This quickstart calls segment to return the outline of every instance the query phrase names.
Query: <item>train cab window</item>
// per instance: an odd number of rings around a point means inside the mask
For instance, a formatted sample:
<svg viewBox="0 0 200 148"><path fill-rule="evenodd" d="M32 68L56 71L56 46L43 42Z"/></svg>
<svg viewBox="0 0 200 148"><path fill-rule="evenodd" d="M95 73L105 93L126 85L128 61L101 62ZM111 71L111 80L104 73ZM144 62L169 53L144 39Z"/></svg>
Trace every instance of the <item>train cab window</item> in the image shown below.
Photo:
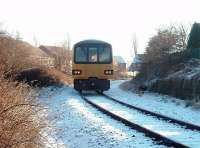
<svg viewBox="0 0 200 148"><path fill-rule="evenodd" d="M106 63L111 61L111 49L108 47L104 47L106 48L101 47L100 49L99 47L99 62Z"/></svg>
<svg viewBox="0 0 200 148"><path fill-rule="evenodd" d="M88 52L89 50L89 62L95 63L96 61L97 63L97 48L96 48L93 47L89 48Z"/></svg>
<svg viewBox="0 0 200 148"><path fill-rule="evenodd" d="M76 50L75 54L76 53L75 57L75 61L78 62L87 62L87 48L82 48L78 47L77 46Z"/></svg>

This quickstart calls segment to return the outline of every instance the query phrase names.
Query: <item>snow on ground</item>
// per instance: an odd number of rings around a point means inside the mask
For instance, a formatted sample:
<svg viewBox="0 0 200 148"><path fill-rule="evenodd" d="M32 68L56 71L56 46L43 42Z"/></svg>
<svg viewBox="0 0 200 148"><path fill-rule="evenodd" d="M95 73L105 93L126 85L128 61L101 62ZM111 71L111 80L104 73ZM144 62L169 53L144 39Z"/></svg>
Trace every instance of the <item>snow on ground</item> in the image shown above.
<svg viewBox="0 0 200 148"><path fill-rule="evenodd" d="M150 138L144 136L144 134L138 132L126 126L121 123L110 118L86 103L82 100L77 92L71 87L62 87L60 88L52 87L41 89L39 98L44 105L48 108L48 116L50 121L54 123L55 129L57 129L53 140L50 138L51 141L59 141L59 146L55 144L47 147L57 147L61 147L78 148L124 148L134 148L139 147L144 148L152 147L159 148L164 146L155 144Z"/></svg>
<svg viewBox="0 0 200 148"><path fill-rule="evenodd" d="M109 91L105 92L106 94L111 96L115 98L116 99L123 101L136 106L144 108L148 110L163 114L164 115L171 117L188 122L195 124L200 125L200 110L193 109L192 107L186 107L185 103L183 100L177 99L176 98L165 95L160 95L156 93L152 93L146 92L142 95L138 95L138 94L132 92L126 91L120 89L119 86L121 83L125 82L124 80L120 80L118 81L112 81L111 84L111 88Z"/></svg>
<svg viewBox="0 0 200 148"><path fill-rule="evenodd" d="M136 110L131 109L127 107L121 105L104 97L96 95L91 95L86 97L91 100L91 101L96 103L102 107L107 109L113 113L135 123L139 125L141 125L153 131L171 139L179 142L190 147L195 148L199 148L199 144L200 134L198 131L189 130L182 127L178 125L167 122L154 117L153 116L145 115L142 113Z"/></svg>
<svg viewBox="0 0 200 148"><path fill-rule="evenodd" d="M138 132L126 126L121 123L110 118L94 108L83 101L77 92L71 87L64 86L59 88L57 87L48 87L41 90L39 98L42 104L46 106L48 110L48 117L52 124L56 130L52 133L44 133L49 136L50 143L47 147L87 148L126 148L139 147L143 148L154 147L163 147L165 146L155 144L150 138L144 136L144 134ZM200 125L200 118L199 111L193 109L189 107L185 107L184 101L171 97L165 95L161 95L154 93L145 93L141 96L132 92L124 91L119 88L119 85L125 81L123 80L119 81L111 81L111 89L105 93L115 98L137 106L169 116L175 118L196 124ZM57 144L51 144L55 142Z"/></svg>

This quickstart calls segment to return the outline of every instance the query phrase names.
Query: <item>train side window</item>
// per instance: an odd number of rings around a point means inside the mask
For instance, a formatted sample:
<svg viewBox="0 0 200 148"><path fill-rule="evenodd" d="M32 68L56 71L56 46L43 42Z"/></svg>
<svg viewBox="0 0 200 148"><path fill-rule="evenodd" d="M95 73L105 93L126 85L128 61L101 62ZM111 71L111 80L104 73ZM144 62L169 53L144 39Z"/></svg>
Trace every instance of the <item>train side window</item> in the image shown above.
<svg viewBox="0 0 200 148"><path fill-rule="evenodd" d="M75 61L78 62L87 62L87 48L82 48L78 47L77 46L76 50L75 54L76 53L75 57Z"/></svg>
<svg viewBox="0 0 200 148"><path fill-rule="evenodd" d="M101 47L100 49L99 47L99 62L110 62L111 60L111 49L108 47L104 47L106 48Z"/></svg>
<svg viewBox="0 0 200 148"><path fill-rule="evenodd" d="M89 62L97 62L97 48L92 47L90 48L89 49Z"/></svg>

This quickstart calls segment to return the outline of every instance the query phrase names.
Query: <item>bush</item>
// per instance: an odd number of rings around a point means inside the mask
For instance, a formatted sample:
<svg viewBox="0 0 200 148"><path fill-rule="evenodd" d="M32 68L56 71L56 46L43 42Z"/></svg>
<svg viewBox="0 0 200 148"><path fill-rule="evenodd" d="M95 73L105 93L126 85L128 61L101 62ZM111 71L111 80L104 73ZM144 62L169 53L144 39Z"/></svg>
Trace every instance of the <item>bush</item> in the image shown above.
<svg viewBox="0 0 200 148"><path fill-rule="evenodd" d="M137 79L139 79L143 81L143 82L147 80L148 81L157 78L162 78L168 75L173 67L177 66L176 65L189 59L190 55L189 51L187 49L186 51L187 30L183 27L185 26L181 25L177 27L175 26L170 26L166 28L164 28L158 29L157 34L151 37L146 48L146 51L143 57L143 62L139 72L140 72L138 76L137 74Z"/></svg>
<svg viewBox="0 0 200 148"><path fill-rule="evenodd" d="M44 147L45 144L49 142L47 138L43 136L43 133L49 125L45 123L49 121L43 116L41 114L45 109L41 106L40 106L36 99L36 94L33 90L31 86L47 86L53 84L60 84L64 78L67 82L67 83L71 81L70 77L65 78L63 73L57 71L52 69L48 69L38 64L32 57L31 51L34 47L25 42L15 39L5 34L2 36L0 34L0 148L26 148ZM26 84L23 82L27 82Z"/></svg>
<svg viewBox="0 0 200 148"><path fill-rule="evenodd" d="M190 32L188 41L187 46L188 49L196 48L200 48L200 24L198 23L194 23L192 27L191 32Z"/></svg>
<svg viewBox="0 0 200 148"><path fill-rule="evenodd" d="M40 116L39 118L39 113L41 109L37 103L36 102L31 88L25 84L12 82L4 79L1 76L0 81L0 147L2 148L6 148L13 147L11 148L26 147L37 147L43 145L43 142L40 141L41 138L40 133L45 124L44 125L42 121Z"/></svg>
<svg viewBox="0 0 200 148"><path fill-rule="evenodd" d="M44 147L45 142L48 142L46 138L42 136L42 131L48 125L44 122L47 121L41 114L44 108L37 103L36 97L34 91L28 84L20 83L13 80L16 79L16 76L26 69L34 67L38 65L30 58L31 56L29 48L26 43L10 37L7 35L3 35L5 36L0 36L0 148L23 148L28 147L32 148L39 147Z"/></svg>
<svg viewBox="0 0 200 148"><path fill-rule="evenodd" d="M20 82L24 82L30 85L30 86L39 87L44 87L52 85L56 85L71 84L72 82L71 76L69 76L63 73L58 70L53 68L49 69L50 68L39 67L41 68L35 68L27 69L22 71L16 76L15 80L19 81Z"/></svg>

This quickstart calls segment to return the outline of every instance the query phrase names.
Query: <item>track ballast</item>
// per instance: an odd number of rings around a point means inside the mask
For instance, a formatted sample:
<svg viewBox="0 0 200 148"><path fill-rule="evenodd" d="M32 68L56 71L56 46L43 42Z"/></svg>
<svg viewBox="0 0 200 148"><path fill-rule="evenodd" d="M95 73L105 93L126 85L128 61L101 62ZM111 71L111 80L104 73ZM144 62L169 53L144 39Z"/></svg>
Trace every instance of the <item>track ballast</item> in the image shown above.
<svg viewBox="0 0 200 148"><path fill-rule="evenodd" d="M94 102L96 101L91 101L91 99L89 99L83 94L81 94L81 97L88 103L99 110L100 111L108 115L114 119L119 121L128 126L138 131L143 133L147 136L151 138L155 141L157 141L158 144L162 144L171 147L190 147L186 145L176 141L176 140L171 139L158 133L143 126L127 119L114 113L103 107L97 103ZM124 105L127 103L122 104L116 101L117 100L104 94L102 94L102 97L106 97L108 99L114 99L111 101L114 101L122 105ZM127 106L125 107L129 107L129 108L131 107ZM134 109L133 107L132 109ZM159 118L161 118L160 116Z"/></svg>

